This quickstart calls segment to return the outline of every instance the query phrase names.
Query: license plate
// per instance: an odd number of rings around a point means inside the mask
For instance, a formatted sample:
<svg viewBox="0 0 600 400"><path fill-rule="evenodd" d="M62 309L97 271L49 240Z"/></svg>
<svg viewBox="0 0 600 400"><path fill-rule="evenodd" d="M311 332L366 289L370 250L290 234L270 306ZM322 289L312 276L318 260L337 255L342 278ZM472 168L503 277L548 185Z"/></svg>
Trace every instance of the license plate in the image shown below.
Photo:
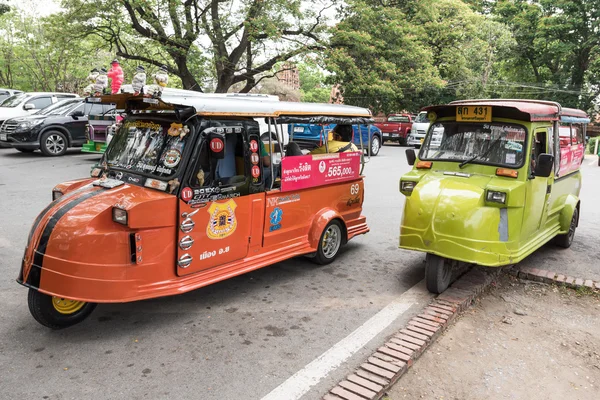
<svg viewBox="0 0 600 400"><path fill-rule="evenodd" d="M6 133L2 133L1 135L0 133L0 140L3 141L7 141L7 135Z"/></svg>
<svg viewBox="0 0 600 400"><path fill-rule="evenodd" d="M294 132L304 132L304 128L302 127L294 127Z"/></svg>
<svg viewBox="0 0 600 400"><path fill-rule="evenodd" d="M424 142L424 138L422 138L421 140L420 138L420 143L423 143Z"/></svg>
<svg viewBox="0 0 600 400"><path fill-rule="evenodd" d="M101 145L102 144L99 143L95 144L95 149L96 151L100 151L101 147Z"/></svg>
<svg viewBox="0 0 600 400"><path fill-rule="evenodd" d="M489 106L456 106L456 122L492 122L492 108Z"/></svg>

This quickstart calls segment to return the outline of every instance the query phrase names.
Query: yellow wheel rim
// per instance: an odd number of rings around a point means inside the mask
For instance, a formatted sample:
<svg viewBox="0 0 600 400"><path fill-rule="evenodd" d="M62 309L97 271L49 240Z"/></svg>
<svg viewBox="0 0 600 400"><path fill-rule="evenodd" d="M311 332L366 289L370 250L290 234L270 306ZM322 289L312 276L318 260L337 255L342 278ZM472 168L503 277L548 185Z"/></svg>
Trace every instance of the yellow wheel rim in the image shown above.
<svg viewBox="0 0 600 400"><path fill-rule="evenodd" d="M55 310L62 314L72 314L80 310L87 303L85 302L67 299L55 296L52 296L52 303Z"/></svg>

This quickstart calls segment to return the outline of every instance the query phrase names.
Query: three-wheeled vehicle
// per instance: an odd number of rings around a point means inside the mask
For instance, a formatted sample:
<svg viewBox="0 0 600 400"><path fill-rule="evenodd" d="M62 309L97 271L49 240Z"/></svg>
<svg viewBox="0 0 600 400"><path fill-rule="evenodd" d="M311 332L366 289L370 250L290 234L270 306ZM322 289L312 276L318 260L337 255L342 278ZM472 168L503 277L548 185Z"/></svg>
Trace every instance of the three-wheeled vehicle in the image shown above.
<svg viewBox="0 0 600 400"><path fill-rule="evenodd" d="M52 202L37 217L30 232L18 281L29 288L28 304L32 315L41 324L56 329L70 326L85 319L98 303L127 302L183 293L299 255L307 255L320 265L332 262L343 244L354 237L369 231L362 209L364 194L363 177L359 174L363 155L359 152L312 155L302 155L297 145L273 146L261 143L258 118L263 119L282 144L281 124L310 123L366 124L372 123L370 111L359 107L221 98L181 98L175 103L128 94L117 94L87 100L113 104L128 111L121 127L110 143L99 166L92 171L92 178L69 181L54 187ZM275 157L266 150L274 147L284 152ZM270 163L274 159L280 160L280 164Z"/></svg>
<svg viewBox="0 0 600 400"><path fill-rule="evenodd" d="M515 264L552 239L561 247L571 246L580 215L580 198L581 176L579 168L583 158L583 140L589 118L584 111L560 107L559 103L530 100L465 100L443 105L426 107L431 125L417 158L413 150L407 150L407 159L414 168L400 179L400 191L406 198L400 232L400 248L426 252L426 285L431 292L442 293L450 284L453 271L461 270L465 263L494 267Z"/></svg>

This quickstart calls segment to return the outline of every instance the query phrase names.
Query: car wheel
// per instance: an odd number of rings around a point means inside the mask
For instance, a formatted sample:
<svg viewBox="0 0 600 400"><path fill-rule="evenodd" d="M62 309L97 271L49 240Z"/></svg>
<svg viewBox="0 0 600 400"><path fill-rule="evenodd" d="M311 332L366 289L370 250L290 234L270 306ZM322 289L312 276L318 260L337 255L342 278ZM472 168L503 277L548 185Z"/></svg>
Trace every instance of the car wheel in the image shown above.
<svg viewBox="0 0 600 400"><path fill-rule="evenodd" d="M438 294L444 292L450 284L452 275L452 263L448 260L446 258L427 253L426 257L425 276L426 282L426 286L429 292Z"/></svg>
<svg viewBox="0 0 600 400"><path fill-rule="evenodd" d="M42 293L35 289L29 289L28 298L28 304L30 312L36 321L45 326L52 329L62 329L76 324L81 322L89 316L98 304L66 299L55 296L52 296Z"/></svg>
<svg viewBox="0 0 600 400"><path fill-rule="evenodd" d="M338 254L340 248L343 242L343 230L340 222L336 220L332 220L325 228L320 238L317 252L312 260L316 263L322 265L326 265L334 261Z"/></svg>
<svg viewBox="0 0 600 400"><path fill-rule="evenodd" d="M40 141L40 149L44 155L49 156L61 156L65 154L68 146L68 142L66 136L62 133L58 131L50 131L43 134Z"/></svg>
<svg viewBox="0 0 600 400"><path fill-rule="evenodd" d="M35 150L34 149L26 148L21 148L17 147L16 150L20 151L18 152L27 153L31 153Z"/></svg>
<svg viewBox="0 0 600 400"><path fill-rule="evenodd" d="M554 238L554 243L560 247L566 248L570 247L572 243L574 238L575 232L578 222L578 216L579 212L578 208L574 208L573 214L569 229L569 230L566 234L558 235Z"/></svg>
<svg viewBox="0 0 600 400"><path fill-rule="evenodd" d="M373 136L371 140L370 148L372 157L373 156L377 156L381 147L380 140L378 136Z"/></svg>

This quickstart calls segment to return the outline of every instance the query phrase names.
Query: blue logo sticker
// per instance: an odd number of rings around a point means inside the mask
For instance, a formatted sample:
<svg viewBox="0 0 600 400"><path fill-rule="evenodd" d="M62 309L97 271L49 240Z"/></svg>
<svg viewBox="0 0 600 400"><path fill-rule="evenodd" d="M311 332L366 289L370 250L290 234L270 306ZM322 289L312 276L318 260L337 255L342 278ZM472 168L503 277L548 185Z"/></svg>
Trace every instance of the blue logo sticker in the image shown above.
<svg viewBox="0 0 600 400"><path fill-rule="evenodd" d="M283 212L281 208L277 207L270 213L270 223L271 225L269 229L270 232L277 230L281 228L281 222L283 214Z"/></svg>

